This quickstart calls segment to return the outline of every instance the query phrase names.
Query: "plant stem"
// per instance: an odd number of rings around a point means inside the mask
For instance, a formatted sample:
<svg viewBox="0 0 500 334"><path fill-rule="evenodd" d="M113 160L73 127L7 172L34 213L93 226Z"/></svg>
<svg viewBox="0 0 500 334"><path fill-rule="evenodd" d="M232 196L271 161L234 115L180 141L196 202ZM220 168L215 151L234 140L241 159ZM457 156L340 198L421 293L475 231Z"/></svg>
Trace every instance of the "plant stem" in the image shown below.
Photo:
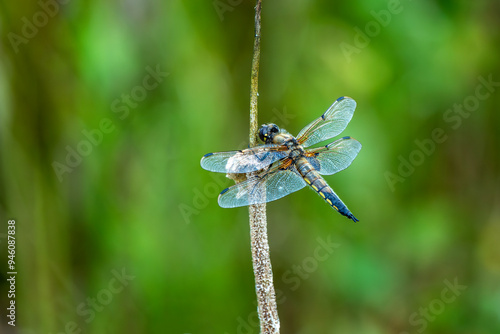
<svg viewBox="0 0 500 334"><path fill-rule="evenodd" d="M249 210L249 216L252 258L258 304L258 311L260 322L260 330L261 334L275 334L279 333L280 325L278 316L270 255L267 232L266 203L260 204L250 205ZM257 106L258 96L258 80L260 56L261 12L261 0L257 0L255 16L255 34L253 54L251 76L250 109L250 137L249 135L250 146L253 147L258 144L258 110Z"/></svg>
<svg viewBox="0 0 500 334"><path fill-rule="evenodd" d="M256 11L255 16L255 29L254 44L251 75L250 98L250 146L253 147L258 144L258 110L257 106L258 98L258 77L259 73L260 53L260 45L261 23L261 0L257 0L257 4L255 8Z"/></svg>

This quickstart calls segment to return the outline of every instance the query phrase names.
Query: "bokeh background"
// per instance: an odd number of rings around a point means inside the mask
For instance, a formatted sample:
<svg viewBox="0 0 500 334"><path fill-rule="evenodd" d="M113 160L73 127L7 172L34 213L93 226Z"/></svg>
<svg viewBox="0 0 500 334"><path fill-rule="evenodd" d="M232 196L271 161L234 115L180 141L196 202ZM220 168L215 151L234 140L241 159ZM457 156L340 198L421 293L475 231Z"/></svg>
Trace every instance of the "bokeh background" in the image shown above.
<svg viewBox="0 0 500 334"><path fill-rule="evenodd" d="M255 291L251 262L247 208L223 209L217 205L217 193L232 183L223 176L202 170L198 161L206 153L247 147L248 141L250 64L252 55L254 3L246 0L186 1L43 1L1 2L0 115L0 160L1 333L258 333ZM500 115L500 6L498 1L369 1L333 2L324 0L264 1L260 76L259 123L273 121L293 134L322 114L337 97L348 94L359 104L345 135L354 136L364 147L350 168L326 179L360 221L356 224L335 212L310 190L303 190L267 205L269 236L282 333L500 333ZM17 327L7 326L7 219L16 219Z"/></svg>

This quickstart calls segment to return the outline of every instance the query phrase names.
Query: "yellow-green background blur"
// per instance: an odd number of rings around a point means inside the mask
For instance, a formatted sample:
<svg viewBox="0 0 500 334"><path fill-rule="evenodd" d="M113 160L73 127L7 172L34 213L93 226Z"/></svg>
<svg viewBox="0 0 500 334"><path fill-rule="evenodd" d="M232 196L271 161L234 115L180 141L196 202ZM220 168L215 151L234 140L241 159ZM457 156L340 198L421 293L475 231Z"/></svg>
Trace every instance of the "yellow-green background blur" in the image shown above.
<svg viewBox="0 0 500 334"><path fill-rule="evenodd" d="M258 333L254 280L251 263L247 208L223 209L217 205L217 194L232 183L222 175L202 170L199 161L205 153L242 148L248 146L249 88L254 26L254 3L246 0L194 1L43 1L1 2L0 115L0 201L1 333ZM273 121L293 134L320 115L341 95L352 96L358 103L354 117L342 135L353 136L364 145L349 169L325 178L360 221L356 224L335 212L311 190L303 190L267 205L270 246L282 333L403 334L409 333L472 334L500 333L500 60L500 3L496 1L366 1L336 2L324 0L263 1L259 123ZM16 328L7 325L7 219L16 219Z"/></svg>

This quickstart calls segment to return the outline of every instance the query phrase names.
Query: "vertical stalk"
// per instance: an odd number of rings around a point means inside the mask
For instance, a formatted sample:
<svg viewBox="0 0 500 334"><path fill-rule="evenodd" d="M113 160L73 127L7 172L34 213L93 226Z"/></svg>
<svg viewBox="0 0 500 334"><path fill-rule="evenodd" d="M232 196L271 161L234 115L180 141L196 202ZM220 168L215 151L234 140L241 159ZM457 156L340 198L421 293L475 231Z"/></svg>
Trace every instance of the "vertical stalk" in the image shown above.
<svg viewBox="0 0 500 334"><path fill-rule="evenodd" d="M261 0L257 0L257 4L255 8L255 30L254 43L251 74L250 99L250 146L253 147L257 145L258 141L258 109L257 105L258 99L258 81L260 58L260 45L261 23Z"/></svg>
<svg viewBox="0 0 500 334"><path fill-rule="evenodd" d="M258 305L258 311L260 323L260 330L261 334L275 334L279 333L280 325L278 316L270 255L267 232L266 203L249 206L249 218L253 267ZM258 110L257 106L258 96L258 80L260 56L261 12L261 0L257 0L255 16L255 34L253 54L251 76L250 109L250 134L249 139L251 148L258 144Z"/></svg>

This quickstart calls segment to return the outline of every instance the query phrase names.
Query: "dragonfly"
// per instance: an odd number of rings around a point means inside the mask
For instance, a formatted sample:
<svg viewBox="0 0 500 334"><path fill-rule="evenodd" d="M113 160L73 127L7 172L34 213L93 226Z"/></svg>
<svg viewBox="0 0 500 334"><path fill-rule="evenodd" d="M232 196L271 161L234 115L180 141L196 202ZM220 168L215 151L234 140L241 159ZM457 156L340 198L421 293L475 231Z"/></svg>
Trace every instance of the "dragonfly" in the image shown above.
<svg viewBox="0 0 500 334"><path fill-rule="evenodd" d="M259 146L235 151L208 153L201 158L201 167L209 171L231 174L247 174L245 180L223 190L218 197L218 204L224 208L232 208L274 201L303 188L307 185L317 193L335 210L355 222L359 221L350 211L321 175L332 175L347 168L357 156L362 146L357 140L348 136L336 140L326 145L315 148L307 149L309 147L337 136L346 128L352 117L357 103L350 97L344 96L339 98L318 118L302 129L296 137L272 123L262 125L259 131L259 138L264 144Z"/></svg>

